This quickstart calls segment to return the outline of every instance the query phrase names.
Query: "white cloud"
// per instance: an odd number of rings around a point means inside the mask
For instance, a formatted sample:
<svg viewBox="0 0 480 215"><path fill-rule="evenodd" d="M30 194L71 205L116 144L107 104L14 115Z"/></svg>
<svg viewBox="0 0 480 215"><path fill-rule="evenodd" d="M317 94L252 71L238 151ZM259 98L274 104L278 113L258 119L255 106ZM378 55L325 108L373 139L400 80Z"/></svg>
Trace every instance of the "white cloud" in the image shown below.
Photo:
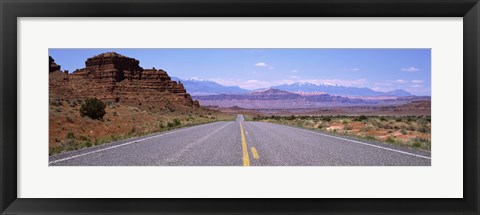
<svg viewBox="0 0 480 215"><path fill-rule="evenodd" d="M297 76L290 76L291 79L301 79L301 77Z"/></svg>
<svg viewBox="0 0 480 215"><path fill-rule="evenodd" d="M416 72L421 70L419 68L411 67L405 67L407 68L402 68L401 71L412 72Z"/></svg>
<svg viewBox="0 0 480 215"><path fill-rule="evenodd" d="M347 71L351 71L355 72L360 71L360 69L355 67L356 68L346 68L343 70Z"/></svg>
<svg viewBox="0 0 480 215"><path fill-rule="evenodd" d="M411 83L415 84L419 84L423 83L423 80L412 80Z"/></svg>
<svg viewBox="0 0 480 215"><path fill-rule="evenodd" d="M410 86L412 88L420 88L423 86L419 84L415 84Z"/></svg>
<svg viewBox="0 0 480 215"><path fill-rule="evenodd" d="M254 66L261 67L268 67L268 69L273 70L274 68L273 66L268 64L264 62L259 62L255 64L254 65Z"/></svg>
<svg viewBox="0 0 480 215"><path fill-rule="evenodd" d="M401 83L406 83L406 81L401 79L398 79L392 82L397 83L403 84Z"/></svg>
<svg viewBox="0 0 480 215"><path fill-rule="evenodd" d="M292 73L298 73L298 70L291 70Z"/></svg>
<svg viewBox="0 0 480 215"><path fill-rule="evenodd" d="M259 67L264 67L269 66L265 63L263 62L259 62L253 65Z"/></svg>
<svg viewBox="0 0 480 215"><path fill-rule="evenodd" d="M355 71L360 71L360 69L358 68L353 68L350 70Z"/></svg>

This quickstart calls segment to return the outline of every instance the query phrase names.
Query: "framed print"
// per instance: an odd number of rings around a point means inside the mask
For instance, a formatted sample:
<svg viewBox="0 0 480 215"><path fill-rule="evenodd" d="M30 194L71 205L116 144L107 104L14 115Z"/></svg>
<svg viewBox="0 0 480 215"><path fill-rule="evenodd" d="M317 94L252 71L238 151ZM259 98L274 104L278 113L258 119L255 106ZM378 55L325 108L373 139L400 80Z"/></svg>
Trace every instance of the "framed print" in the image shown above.
<svg viewBox="0 0 480 215"><path fill-rule="evenodd" d="M286 214L389 213L410 214L478 214L478 134L479 1L299 1L141 1L39 1L2 1L1 114L1 214L96 214L100 213L151 214Z"/></svg>

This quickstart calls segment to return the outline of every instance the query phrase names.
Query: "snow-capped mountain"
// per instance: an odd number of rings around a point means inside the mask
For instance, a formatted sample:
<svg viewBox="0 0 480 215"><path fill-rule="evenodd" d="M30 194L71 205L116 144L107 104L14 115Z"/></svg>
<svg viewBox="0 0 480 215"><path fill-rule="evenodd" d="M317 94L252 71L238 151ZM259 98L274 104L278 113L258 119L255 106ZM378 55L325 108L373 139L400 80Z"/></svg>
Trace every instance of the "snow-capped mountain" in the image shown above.
<svg viewBox="0 0 480 215"><path fill-rule="evenodd" d="M181 79L176 77L172 77L172 80L179 81L183 84L188 93L192 95L206 95L229 94L240 94L249 92L251 91L247 90L241 88L237 86L224 86L212 81L200 79L199 78Z"/></svg>
<svg viewBox="0 0 480 215"><path fill-rule="evenodd" d="M297 82L297 83L272 86L270 88L286 91L299 94L321 94L323 93L332 95L345 96L393 96L395 97L412 96L412 94L404 90L399 89L386 92L375 91L369 88L363 87L349 87L327 83L323 84L318 84L306 82ZM213 81L205 80L197 78L183 79L172 77L172 80L179 81L183 84L189 94L194 95L208 95L231 94L242 94L252 92L251 90L247 90L236 86L224 86ZM263 88L261 89L257 89L256 91L266 90L268 88Z"/></svg>
<svg viewBox="0 0 480 215"><path fill-rule="evenodd" d="M273 88L283 90L291 92L303 92L307 93L314 92L321 92L333 95L348 96L411 96L411 93L399 89L391 91L385 92L375 91L369 88L351 87L342 86L338 85L326 84L317 84L305 82L298 82L291 84L286 84L270 87Z"/></svg>

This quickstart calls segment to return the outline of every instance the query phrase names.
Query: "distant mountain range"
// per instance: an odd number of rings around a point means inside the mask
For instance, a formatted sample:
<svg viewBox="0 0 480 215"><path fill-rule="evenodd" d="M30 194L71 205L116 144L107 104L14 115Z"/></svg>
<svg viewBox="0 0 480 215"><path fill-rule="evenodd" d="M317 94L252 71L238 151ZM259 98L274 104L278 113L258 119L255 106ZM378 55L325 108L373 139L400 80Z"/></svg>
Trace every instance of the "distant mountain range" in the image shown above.
<svg viewBox="0 0 480 215"><path fill-rule="evenodd" d="M412 96L412 94L406 91L398 89L393 91L383 92L375 91L369 88L351 87L327 84L302 83L295 83L291 84L287 84L275 86L270 87L273 88L283 90L291 92L321 92L333 95L348 96L399 96L397 97L404 96Z"/></svg>
<svg viewBox="0 0 480 215"><path fill-rule="evenodd" d="M224 108L264 109L303 109L329 107L344 107L369 106L403 105L415 101L429 101L430 97L407 96L401 97L393 97L386 99L383 97L377 97L378 99L370 100L338 96L322 93L294 93L278 89L268 88L270 89L256 91L242 94L225 94L194 96L191 98L198 100L201 106L210 106Z"/></svg>
<svg viewBox="0 0 480 215"><path fill-rule="evenodd" d="M375 91L369 88L351 87L327 84L317 84L305 82L302 83L298 82L297 83L272 86L269 88L277 89L290 92L310 94L322 94L322 93L341 96L393 96L395 97L412 96L412 94L406 91L398 89L396 90L385 92ZM208 95L231 94L244 94L254 91L243 89L237 86L224 86L212 81L204 80L195 78L187 79L181 79L176 77L172 77L173 80L182 82L188 93L192 95ZM258 89L262 91L266 89Z"/></svg>
<svg viewBox="0 0 480 215"><path fill-rule="evenodd" d="M206 95L229 94L240 94L250 92L249 90L243 89L237 86L224 86L212 81L204 80L195 78L187 79L181 79L176 77L172 77L172 80L179 81L183 84L189 94L194 95Z"/></svg>
<svg viewBox="0 0 480 215"><path fill-rule="evenodd" d="M302 95L281 90L269 88L271 89L262 90L241 94L225 94L213 95L193 96L193 99L197 99L202 106L231 107L237 107L251 109L287 109L310 108L340 106L352 106L372 104L372 105L378 103L374 101L365 101L361 99L350 99L346 97L334 96L328 94L306 95Z"/></svg>

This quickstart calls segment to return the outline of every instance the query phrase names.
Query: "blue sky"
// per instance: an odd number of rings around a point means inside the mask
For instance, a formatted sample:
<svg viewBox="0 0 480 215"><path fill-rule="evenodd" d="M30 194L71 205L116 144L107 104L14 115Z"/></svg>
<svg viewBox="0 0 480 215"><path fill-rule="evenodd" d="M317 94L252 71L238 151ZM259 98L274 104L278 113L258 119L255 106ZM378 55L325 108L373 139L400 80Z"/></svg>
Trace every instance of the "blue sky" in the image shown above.
<svg viewBox="0 0 480 215"><path fill-rule="evenodd" d="M142 68L152 68L163 69L171 76L175 76L183 79L196 78L214 81L223 85L232 86L239 86L246 89L255 89L298 82L324 83L360 87L367 87L377 91L387 91L397 89L403 89L415 95L431 95L431 49L426 49L50 49L49 53L62 68L71 71L84 68L86 59L100 53L113 51L123 55L138 59Z"/></svg>

